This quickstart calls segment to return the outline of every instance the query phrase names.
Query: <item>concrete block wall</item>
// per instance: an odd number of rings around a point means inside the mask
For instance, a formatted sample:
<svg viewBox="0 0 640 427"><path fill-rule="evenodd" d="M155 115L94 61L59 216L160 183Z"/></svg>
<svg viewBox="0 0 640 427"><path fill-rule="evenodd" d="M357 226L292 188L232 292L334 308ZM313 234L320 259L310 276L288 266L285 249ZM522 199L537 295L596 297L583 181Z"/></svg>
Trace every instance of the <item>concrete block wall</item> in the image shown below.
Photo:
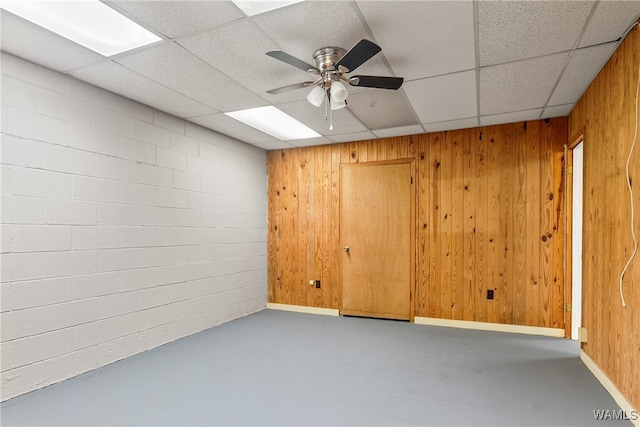
<svg viewBox="0 0 640 427"><path fill-rule="evenodd" d="M1 222L0 311L1 399L8 399L264 308L266 304L267 177L264 151L2 52L1 113Z"/></svg>

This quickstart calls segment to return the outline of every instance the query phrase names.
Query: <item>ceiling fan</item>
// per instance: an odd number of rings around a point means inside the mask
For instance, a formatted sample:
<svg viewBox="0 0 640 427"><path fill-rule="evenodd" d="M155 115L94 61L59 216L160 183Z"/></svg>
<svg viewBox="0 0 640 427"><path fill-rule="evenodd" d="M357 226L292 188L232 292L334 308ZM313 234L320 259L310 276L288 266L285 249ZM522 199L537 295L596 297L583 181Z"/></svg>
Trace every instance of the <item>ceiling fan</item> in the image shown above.
<svg viewBox="0 0 640 427"><path fill-rule="evenodd" d="M315 81L302 82L270 90L266 93L277 94L301 88L313 86L307 97L308 101L318 108L326 97L327 100L325 107L325 120L328 110L330 116L332 110L345 108L348 95L347 87L340 81L348 82L352 86L398 90L403 82L403 77L371 76L356 75L349 77L345 76L381 51L380 46L366 39L361 39L350 51L337 47L326 47L316 50L313 54L315 66L307 63L280 50L268 51L266 55L318 76ZM330 129L334 128L330 120Z"/></svg>

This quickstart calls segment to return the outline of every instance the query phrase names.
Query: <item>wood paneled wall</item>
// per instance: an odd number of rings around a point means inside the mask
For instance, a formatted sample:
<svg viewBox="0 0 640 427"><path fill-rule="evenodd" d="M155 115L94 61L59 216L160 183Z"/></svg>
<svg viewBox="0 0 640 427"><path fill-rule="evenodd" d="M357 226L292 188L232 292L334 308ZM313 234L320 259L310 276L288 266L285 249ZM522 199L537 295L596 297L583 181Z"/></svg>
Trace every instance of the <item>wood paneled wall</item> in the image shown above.
<svg viewBox="0 0 640 427"><path fill-rule="evenodd" d="M627 308L622 308L619 290L619 276L633 249L630 227L630 199L627 187L625 168L634 135L636 91L640 61L640 31L636 26L617 50L585 93L569 117L569 133L573 139L584 134L583 282L582 287L583 303L582 307L583 325L588 330L588 341L582 348L626 397L636 409L640 409L640 388L637 383L640 376L640 255L633 261L624 278L623 287ZM635 211L635 232L640 237L640 189L636 184L640 175L640 142L636 147L630 163L630 174L633 180Z"/></svg>
<svg viewBox="0 0 640 427"><path fill-rule="evenodd" d="M564 299L562 225L564 187L562 169L564 145L567 141L567 118L548 120L295 149L271 151L267 155L269 191L268 276L270 302L328 308L340 308L339 282L341 246L339 240L339 165L343 163L412 158L416 158L417 212L417 258L415 311L417 316L523 325L563 328ZM309 285L309 280L321 280L321 289ZM495 300L487 300L487 289L494 289Z"/></svg>

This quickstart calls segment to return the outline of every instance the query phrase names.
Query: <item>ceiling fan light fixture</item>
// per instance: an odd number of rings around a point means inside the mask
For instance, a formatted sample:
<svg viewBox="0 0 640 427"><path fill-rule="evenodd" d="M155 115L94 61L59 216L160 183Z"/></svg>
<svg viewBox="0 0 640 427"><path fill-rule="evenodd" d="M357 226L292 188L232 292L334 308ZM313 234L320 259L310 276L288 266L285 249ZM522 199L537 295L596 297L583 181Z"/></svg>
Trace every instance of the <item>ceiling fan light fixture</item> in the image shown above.
<svg viewBox="0 0 640 427"><path fill-rule="evenodd" d="M343 102L347 99L348 95L348 91L344 84L338 81L332 81L330 91L331 99L337 103Z"/></svg>
<svg viewBox="0 0 640 427"><path fill-rule="evenodd" d="M325 95L324 90L319 86L313 86L315 87L311 90L307 96L307 99L309 103L316 107L320 107L324 99Z"/></svg>

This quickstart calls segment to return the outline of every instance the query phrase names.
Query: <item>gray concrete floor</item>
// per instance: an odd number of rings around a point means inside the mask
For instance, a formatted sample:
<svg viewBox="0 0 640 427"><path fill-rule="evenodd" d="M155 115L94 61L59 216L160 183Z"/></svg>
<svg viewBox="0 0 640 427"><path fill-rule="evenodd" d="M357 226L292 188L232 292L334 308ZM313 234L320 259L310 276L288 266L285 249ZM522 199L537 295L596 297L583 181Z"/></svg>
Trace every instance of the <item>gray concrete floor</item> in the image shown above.
<svg viewBox="0 0 640 427"><path fill-rule="evenodd" d="M332 317L266 310L174 342L40 390L3 402L1 417L2 425L398 425L471 425L588 426L632 425L627 421L595 421L592 410L619 408L605 390L580 361L577 342L564 339L424 326L403 322L343 317Z"/></svg>

